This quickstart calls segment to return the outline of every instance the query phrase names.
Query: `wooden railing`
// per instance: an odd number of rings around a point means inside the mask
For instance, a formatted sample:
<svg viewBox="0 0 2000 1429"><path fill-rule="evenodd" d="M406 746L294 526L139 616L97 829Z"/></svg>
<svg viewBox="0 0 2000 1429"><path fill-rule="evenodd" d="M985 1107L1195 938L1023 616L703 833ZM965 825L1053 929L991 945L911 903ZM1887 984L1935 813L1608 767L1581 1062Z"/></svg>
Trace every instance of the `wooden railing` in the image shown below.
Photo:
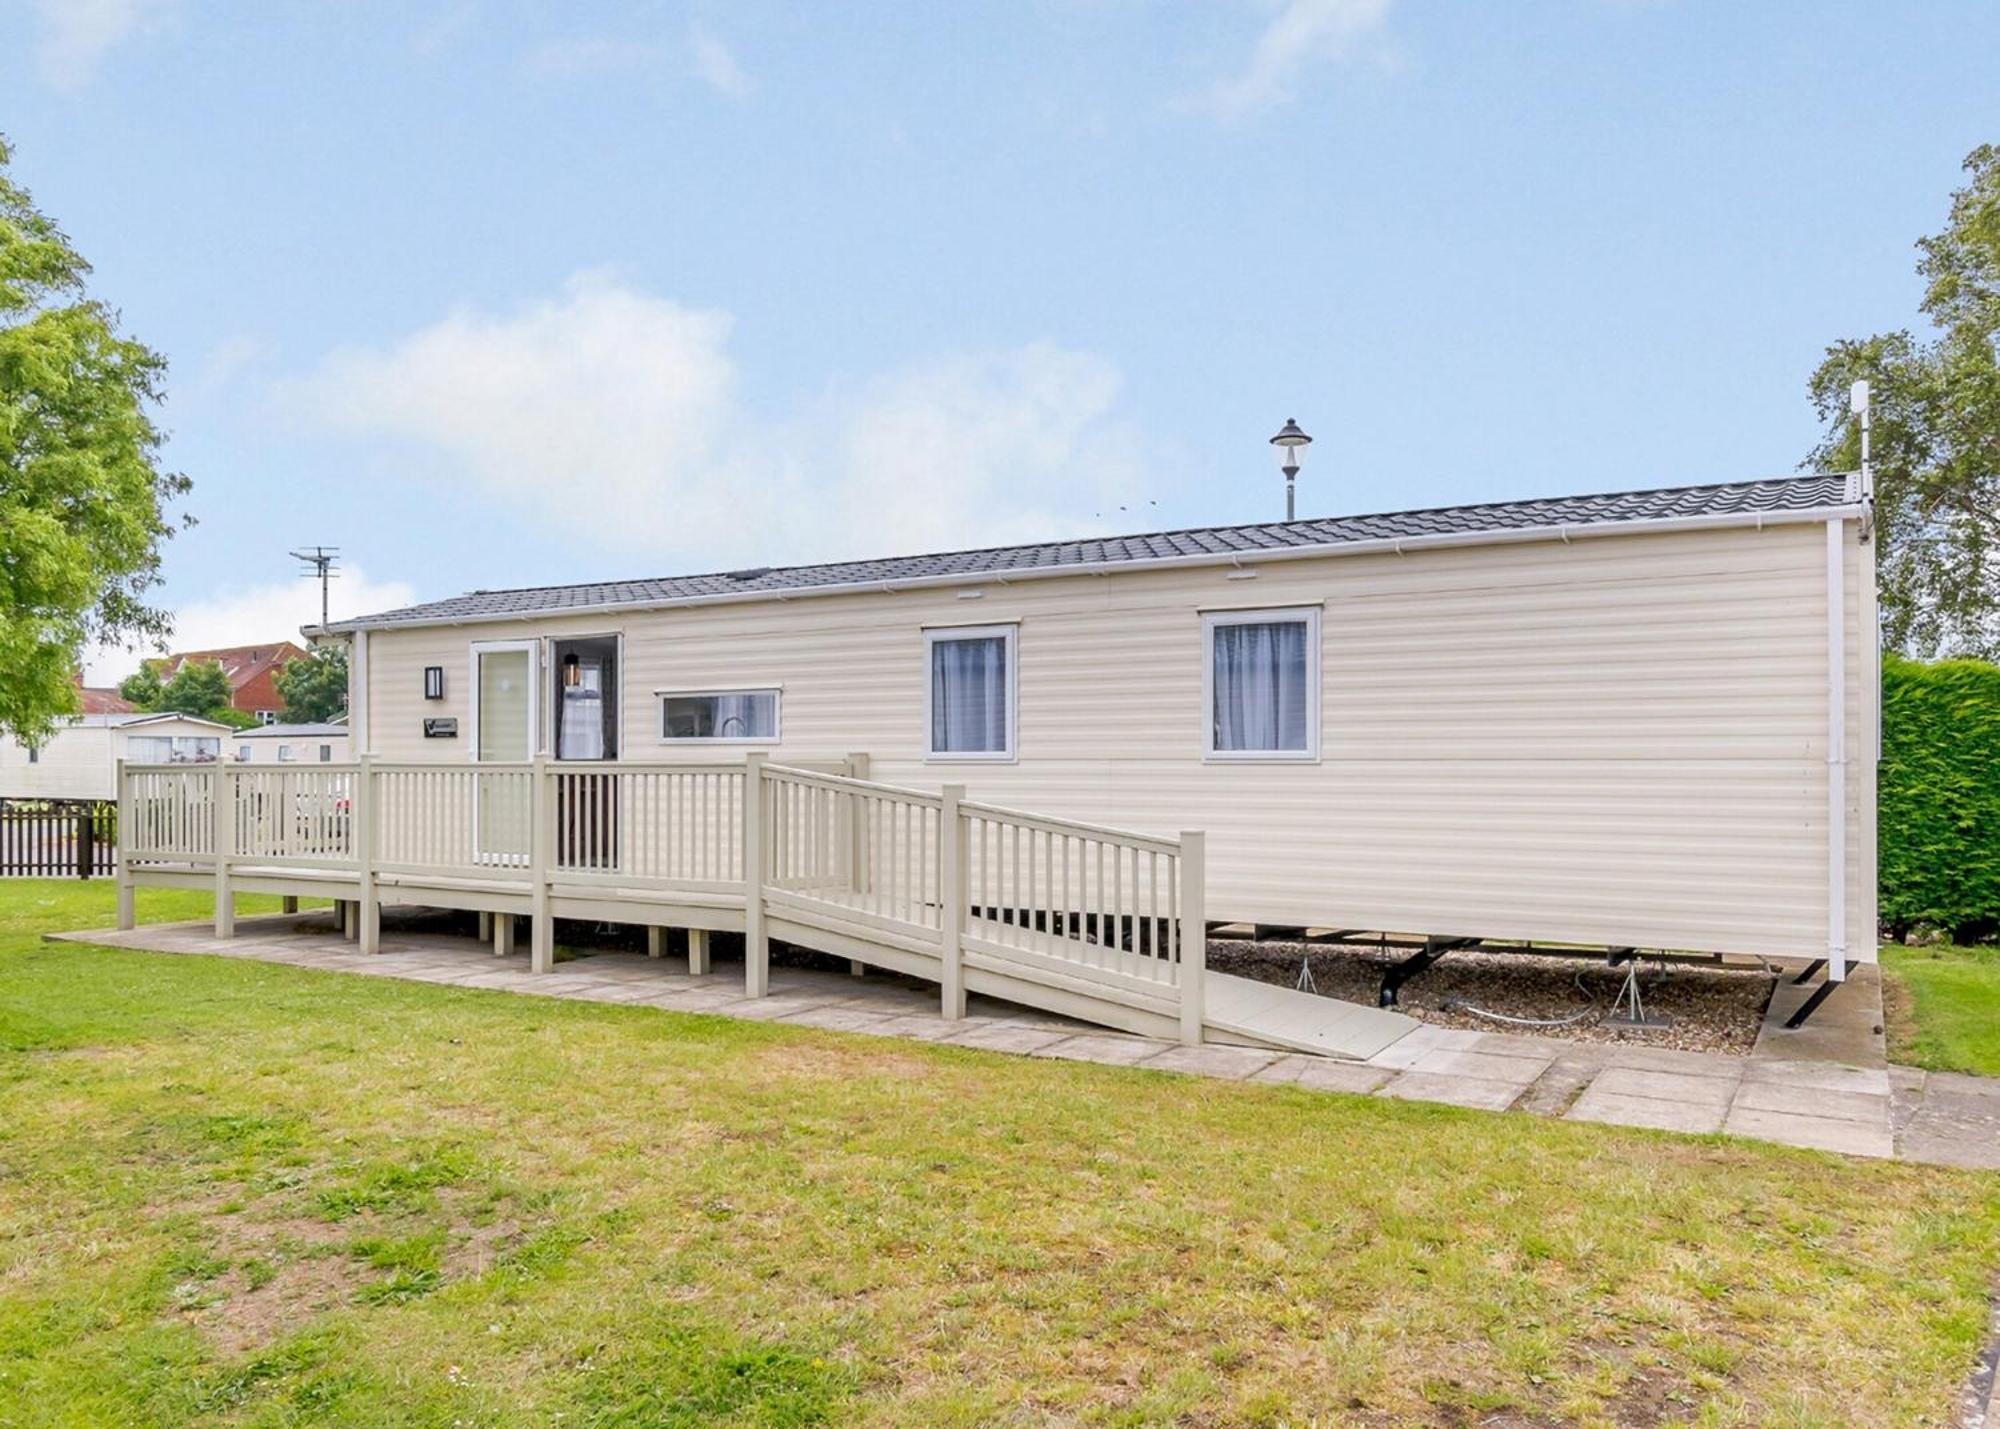
<svg viewBox="0 0 2000 1429"><path fill-rule="evenodd" d="M353 874L362 945L376 947L381 881L401 881L442 897L452 890L531 900L533 966L553 966L552 900L618 898L642 922L648 909L665 920L676 905L740 908L747 936L746 991L762 996L768 978L766 918L829 935L836 949L876 946L936 971L948 1016L962 1015L969 970L999 988L1031 983L1176 1019L1185 1040L1200 1040L1205 945L1201 835L1168 839L972 802L958 784L933 792L856 778L866 762L780 767L755 754L740 764L621 762L590 766L548 762L454 764L374 762L291 769L230 766L121 767L121 924L129 917L131 879L156 866L214 872L218 931L228 933L233 879L305 867Z"/></svg>

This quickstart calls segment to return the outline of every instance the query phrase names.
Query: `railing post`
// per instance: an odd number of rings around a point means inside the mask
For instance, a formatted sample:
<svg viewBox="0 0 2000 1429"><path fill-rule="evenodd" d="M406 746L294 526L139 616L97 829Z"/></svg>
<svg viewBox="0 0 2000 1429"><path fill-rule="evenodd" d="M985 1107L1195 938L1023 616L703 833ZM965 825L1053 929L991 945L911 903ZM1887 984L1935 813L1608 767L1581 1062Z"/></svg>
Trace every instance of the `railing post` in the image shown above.
<svg viewBox="0 0 2000 1429"><path fill-rule="evenodd" d="M547 755L537 753L533 762L531 801L532 830L530 844L531 914L530 961L531 973L551 972L554 966L553 919L550 909L550 881L553 869L556 834L556 806L555 775Z"/></svg>
<svg viewBox="0 0 2000 1429"><path fill-rule="evenodd" d="M216 763L211 774L213 796L212 801L215 896L214 928L217 938L229 938L234 936L234 903L231 882L231 861L235 850L237 789L234 769L228 763Z"/></svg>
<svg viewBox="0 0 2000 1429"><path fill-rule="evenodd" d="M352 818L354 822L353 849L358 871L359 933L360 952L373 955L380 950L380 906L375 870L375 829L376 823L373 760L371 755L360 756Z"/></svg>
<svg viewBox="0 0 2000 1429"><path fill-rule="evenodd" d="M743 858L745 917L745 997L763 997L768 989L769 944L764 925L764 886L766 874L767 840L763 817L764 767L768 757L760 752L747 755L743 785Z"/></svg>
<svg viewBox="0 0 2000 1429"><path fill-rule="evenodd" d="M867 814L865 802L851 793L847 800L849 814L846 835L848 850L849 891L859 893L866 890L868 874L866 862L867 842L866 826ZM865 781L870 777L871 759L866 752L850 752L845 759L847 777Z"/></svg>
<svg viewBox="0 0 2000 1429"><path fill-rule="evenodd" d="M942 1015L950 1021L964 1018L966 1007L962 954L962 938L967 902L967 862L960 807L967 788L961 784L945 784L942 789L939 821L937 865L940 885L940 902Z"/></svg>
<svg viewBox="0 0 2000 1429"><path fill-rule="evenodd" d="M1178 929L1181 1031L1181 1042L1191 1045L1202 1043L1205 1018L1204 989L1206 960L1205 874L1205 835L1199 831L1180 834L1180 901Z"/></svg>
<svg viewBox="0 0 2000 1429"><path fill-rule="evenodd" d="M135 925L135 888L126 856L126 845L133 827L128 777L124 759L115 761L114 769L117 824L113 832L116 887L117 927L122 930L131 930Z"/></svg>
<svg viewBox="0 0 2000 1429"><path fill-rule="evenodd" d="M88 801L78 802L73 812L76 821L75 838L75 855L76 873L79 878L87 880L93 875L95 860L94 806Z"/></svg>

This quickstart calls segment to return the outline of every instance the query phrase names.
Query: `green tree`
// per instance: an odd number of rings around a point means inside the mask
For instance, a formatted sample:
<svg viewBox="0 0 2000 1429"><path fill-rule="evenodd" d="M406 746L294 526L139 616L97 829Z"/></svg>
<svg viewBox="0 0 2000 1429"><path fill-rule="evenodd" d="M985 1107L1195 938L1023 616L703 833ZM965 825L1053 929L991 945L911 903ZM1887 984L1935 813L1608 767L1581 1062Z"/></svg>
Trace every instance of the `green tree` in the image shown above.
<svg viewBox="0 0 2000 1429"><path fill-rule="evenodd" d="M283 715L288 722L313 723L329 721L346 711L348 704L349 671L347 650L344 644L330 644L317 647L305 656L291 661L281 668L274 680L284 704Z"/></svg>
<svg viewBox="0 0 2000 1429"><path fill-rule="evenodd" d="M226 673L220 663L207 661L184 661L162 687L159 703L153 708L207 718L215 710L228 708L232 692Z"/></svg>
<svg viewBox="0 0 2000 1429"><path fill-rule="evenodd" d="M1984 145L1964 160L1970 182L1954 193L1944 231L1919 241L1919 272L1926 284L1921 310L1933 329L1927 338L1901 331L1835 343L1811 378L1810 395L1826 431L1808 461L1827 470L1859 466L1859 426L1847 409L1849 385L1860 378L1870 381L1874 398L1872 449L1876 488L1878 566L1885 639L1910 654L2000 655L2000 407L2000 146Z"/></svg>
<svg viewBox="0 0 2000 1429"><path fill-rule="evenodd" d="M162 687L157 668L152 661L142 662L139 669L119 684L119 695L140 711L155 711L161 709Z"/></svg>
<svg viewBox="0 0 2000 1429"><path fill-rule="evenodd" d="M89 267L57 227L7 174L12 148L0 138L0 671L0 729L27 743L39 742L75 704L72 676L88 643L160 638L170 628L167 615L144 604L143 595L159 581L159 544L172 532L165 507L188 488L186 478L160 470L160 434L150 418L165 365L155 353L118 333L114 312L83 291Z"/></svg>

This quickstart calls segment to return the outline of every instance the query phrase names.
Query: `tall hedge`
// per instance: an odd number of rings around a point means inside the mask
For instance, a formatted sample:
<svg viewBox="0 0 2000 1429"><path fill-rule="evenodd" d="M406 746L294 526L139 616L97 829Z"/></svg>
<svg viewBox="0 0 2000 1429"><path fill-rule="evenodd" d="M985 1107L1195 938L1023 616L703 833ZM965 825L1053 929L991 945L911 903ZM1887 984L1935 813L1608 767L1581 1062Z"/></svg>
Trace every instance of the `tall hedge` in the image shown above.
<svg viewBox="0 0 2000 1429"><path fill-rule="evenodd" d="M1884 925L1900 939L1919 926L1941 928L1962 944L1983 940L2000 931L2000 666L1964 659L1922 664L1891 655L1884 662L1882 759L1879 774L1880 907Z"/></svg>

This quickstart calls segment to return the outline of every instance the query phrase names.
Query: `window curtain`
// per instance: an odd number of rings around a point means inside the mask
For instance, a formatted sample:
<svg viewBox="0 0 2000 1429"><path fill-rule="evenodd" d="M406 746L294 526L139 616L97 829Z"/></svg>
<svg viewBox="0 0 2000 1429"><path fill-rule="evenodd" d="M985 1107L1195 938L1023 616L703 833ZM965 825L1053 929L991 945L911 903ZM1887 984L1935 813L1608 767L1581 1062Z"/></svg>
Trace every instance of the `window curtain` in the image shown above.
<svg viewBox="0 0 2000 1429"><path fill-rule="evenodd" d="M969 639L936 641L932 646L931 743L934 753L1004 753L1008 746L1007 711L1007 642L1004 637L982 637Z"/></svg>
<svg viewBox="0 0 2000 1429"><path fill-rule="evenodd" d="M775 697L764 693L733 693L714 696L712 736L718 738L748 738L767 739L775 737Z"/></svg>
<svg viewBox="0 0 2000 1429"><path fill-rule="evenodd" d="M1212 628L1214 749L1220 752L1249 751L1303 752L1308 748L1307 623L1299 621L1219 624Z"/></svg>

